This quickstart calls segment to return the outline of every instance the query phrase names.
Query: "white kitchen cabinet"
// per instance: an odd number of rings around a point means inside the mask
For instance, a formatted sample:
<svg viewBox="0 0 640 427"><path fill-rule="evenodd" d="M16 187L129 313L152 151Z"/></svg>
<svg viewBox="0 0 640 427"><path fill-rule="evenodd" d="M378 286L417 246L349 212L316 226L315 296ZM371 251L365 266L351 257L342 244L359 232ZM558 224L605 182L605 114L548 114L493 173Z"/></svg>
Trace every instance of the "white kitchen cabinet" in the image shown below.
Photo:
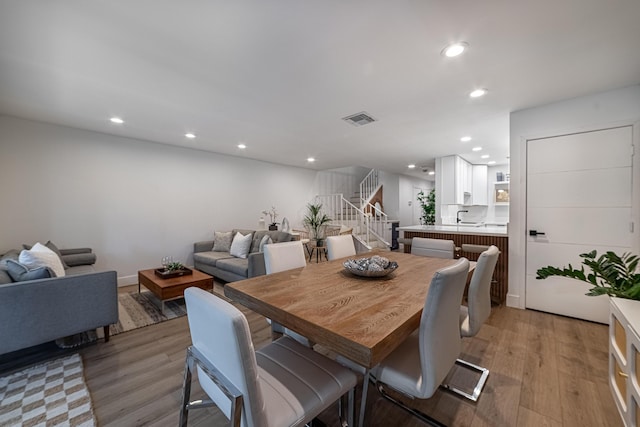
<svg viewBox="0 0 640 427"><path fill-rule="evenodd" d="M485 165L472 165L472 182L471 193L472 197L471 200L473 205L488 205L488 189L487 185L488 171L488 167Z"/></svg>
<svg viewBox="0 0 640 427"><path fill-rule="evenodd" d="M442 157L440 163L441 168L438 173L442 184L441 204L446 205L463 205L471 203L472 193L472 184L473 178L472 165L465 160L458 156L450 156Z"/></svg>
<svg viewBox="0 0 640 427"><path fill-rule="evenodd" d="M609 383L613 397L625 426L634 427L640 427L640 339L638 335L640 331L640 301L617 298L610 298L609 354Z"/></svg>

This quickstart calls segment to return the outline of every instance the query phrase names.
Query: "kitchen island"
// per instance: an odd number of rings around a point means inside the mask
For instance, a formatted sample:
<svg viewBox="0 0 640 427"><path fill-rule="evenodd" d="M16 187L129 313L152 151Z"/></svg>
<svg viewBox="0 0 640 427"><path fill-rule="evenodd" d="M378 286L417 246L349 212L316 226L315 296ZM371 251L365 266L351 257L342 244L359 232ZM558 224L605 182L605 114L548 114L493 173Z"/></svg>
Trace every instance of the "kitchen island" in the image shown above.
<svg viewBox="0 0 640 427"><path fill-rule="evenodd" d="M487 225L473 226L463 225L459 226L453 225L434 225L430 226L414 225L397 228L405 234L400 241L404 242L404 251L410 253L411 249L410 240L414 237L419 237L449 240L453 240L456 248L461 248L463 244L484 245L496 245L500 251L493 277L495 281L491 286L491 300L501 304L505 302L508 289L508 242L507 225ZM455 253L472 261L476 261L480 255L460 250Z"/></svg>

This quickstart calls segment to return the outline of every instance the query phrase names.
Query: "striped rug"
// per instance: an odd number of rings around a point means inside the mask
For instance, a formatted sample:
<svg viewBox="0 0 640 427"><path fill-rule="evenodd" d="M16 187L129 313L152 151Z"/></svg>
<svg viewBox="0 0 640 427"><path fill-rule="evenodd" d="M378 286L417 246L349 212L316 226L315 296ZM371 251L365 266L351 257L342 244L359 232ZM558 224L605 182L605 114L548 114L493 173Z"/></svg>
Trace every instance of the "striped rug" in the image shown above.
<svg viewBox="0 0 640 427"><path fill-rule="evenodd" d="M187 314L187 310L184 302L184 298L168 301L164 303L164 315L160 310L160 301L151 292L142 290L142 292L134 291L118 295L118 323L111 325L109 330L112 336L134 329L140 328L180 317Z"/></svg>
<svg viewBox="0 0 640 427"><path fill-rule="evenodd" d="M139 294L136 290L131 292L119 294L118 301L119 319L117 323L110 326L110 334L111 336L132 330L159 323L186 315L186 306L183 298L178 299L165 302L165 313L161 314L160 301L150 291L143 291ZM104 338L103 327L96 330L92 330L70 336L64 337L56 340L56 345L61 348L74 348Z"/></svg>
<svg viewBox="0 0 640 427"><path fill-rule="evenodd" d="M50 361L0 378L0 426L75 426L89 427L96 425L90 396L83 375L83 366L81 358L77 353L63 358Z"/></svg>
<svg viewBox="0 0 640 427"><path fill-rule="evenodd" d="M158 323L186 315L186 306L183 298L178 299L165 302L165 311L163 315L160 309L160 302L150 291L143 291L139 293L135 291L119 295L119 319L118 323L110 326L110 335L116 335L131 330ZM100 336L102 336L102 330L100 329Z"/></svg>

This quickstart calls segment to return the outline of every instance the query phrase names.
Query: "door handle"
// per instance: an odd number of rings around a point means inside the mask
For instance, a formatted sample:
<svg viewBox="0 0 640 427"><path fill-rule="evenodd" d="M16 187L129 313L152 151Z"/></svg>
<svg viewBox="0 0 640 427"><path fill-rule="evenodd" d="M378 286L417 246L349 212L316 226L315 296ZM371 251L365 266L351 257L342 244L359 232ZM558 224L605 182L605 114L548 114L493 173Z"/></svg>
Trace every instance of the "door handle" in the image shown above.
<svg viewBox="0 0 640 427"><path fill-rule="evenodd" d="M545 232L540 232L536 230L529 230L529 236L535 236L533 237L540 235L545 235Z"/></svg>

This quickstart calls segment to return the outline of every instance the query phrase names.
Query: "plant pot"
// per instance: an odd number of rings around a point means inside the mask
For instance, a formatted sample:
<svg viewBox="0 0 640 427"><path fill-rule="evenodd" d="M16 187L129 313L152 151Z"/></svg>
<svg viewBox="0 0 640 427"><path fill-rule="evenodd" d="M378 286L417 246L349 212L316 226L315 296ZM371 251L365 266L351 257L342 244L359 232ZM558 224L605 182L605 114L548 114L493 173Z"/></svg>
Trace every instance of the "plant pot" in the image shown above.
<svg viewBox="0 0 640 427"><path fill-rule="evenodd" d="M270 226L269 224L268 230L271 231L277 231L278 229L278 228L277 224L271 224Z"/></svg>
<svg viewBox="0 0 640 427"><path fill-rule="evenodd" d="M324 239L319 239L317 240L316 241L316 246L319 247L323 247L324 245Z"/></svg>

